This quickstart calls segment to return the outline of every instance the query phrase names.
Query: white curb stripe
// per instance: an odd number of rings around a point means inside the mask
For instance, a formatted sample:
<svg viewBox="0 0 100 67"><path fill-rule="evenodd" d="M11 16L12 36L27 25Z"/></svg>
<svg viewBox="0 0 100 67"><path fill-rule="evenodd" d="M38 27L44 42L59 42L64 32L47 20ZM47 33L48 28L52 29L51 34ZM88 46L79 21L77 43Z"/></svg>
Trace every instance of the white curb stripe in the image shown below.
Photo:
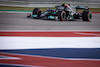
<svg viewBox="0 0 100 67"><path fill-rule="evenodd" d="M100 48L100 37L0 37L0 50L16 49L37 49L52 48Z"/></svg>

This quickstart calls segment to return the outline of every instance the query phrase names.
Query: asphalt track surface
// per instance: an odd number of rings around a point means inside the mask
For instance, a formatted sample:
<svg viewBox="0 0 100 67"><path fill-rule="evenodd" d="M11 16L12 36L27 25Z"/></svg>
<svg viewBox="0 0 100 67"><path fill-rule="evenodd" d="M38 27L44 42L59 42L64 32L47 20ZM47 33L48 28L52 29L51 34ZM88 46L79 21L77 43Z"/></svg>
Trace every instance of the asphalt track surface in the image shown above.
<svg viewBox="0 0 100 67"><path fill-rule="evenodd" d="M67 21L61 21L47 20L37 19L29 18L25 17L28 15L25 13L0 13L0 30L100 30L100 13L96 14L93 14L93 17L91 22L85 22L81 20L77 20Z"/></svg>
<svg viewBox="0 0 100 67"><path fill-rule="evenodd" d="M42 67L40 66L45 67L99 67L100 65L100 49L99 47L97 48L63 48L39 49L23 49L15 50L17 49L11 50L0 50L1 59L0 60L0 67ZM91 22L83 22L82 20L64 21L45 20L44 20L29 18L26 17L27 14L25 13L0 13L0 30L100 30L100 24L99 20L100 14L93 14L93 18ZM23 41L26 41L23 39L21 39L22 37L23 36L32 36L38 33L38 35L37 36L48 36L49 32L44 32L47 34L45 35L43 31L42 34L39 32L27 32L23 34L23 32L9 32L10 31L6 32L2 31L0 32L0 36L21 36L19 38ZM68 38L69 34L71 37L72 35L82 37L81 34L85 37L98 37L98 39L100 35L99 34L100 32L89 32L85 33L83 32L76 34L74 34L70 32L69 33L63 32L64 37L65 35L66 34ZM9 43L13 43L11 42L18 44L18 41L17 41L14 39ZM56 34L55 38L56 36L61 35L63 34L61 33L57 34L57 32L53 32L51 33ZM9 39L6 42L5 39L3 43L6 43L8 44ZM2 38L8 39L6 38L12 38L12 37L9 37L5 38L5 37ZM25 45L25 44L19 44L20 45L26 46ZM100 43L100 41L93 41L96 42ZM31 39L33 43L33 41L35 40ZM78 40L78 41L80 42L79 38ZM12 58L14 58L16 59L10 59ZM20 59L17 59L15 58L19 58ZM18 33L19 33L21 34L19 35ZM32 33L32 35L29 34ZM27 37L25 38L29 39ZM14 42L13 42L14 40L16 41ZM30 41L29 45L31 43ZM86 43L82 43L85 44L87 44ZM88 41L86 41L87 42L88 44ZM75 32L77 33L77 31ZM54 36L53 34L52 36ZM63 37L62 35L61 37ZM1 44L3 45L5 44ZM51 34L50 35L51 37ZM17 37L14 37L15 38ZM38 40L39 42L39 39ZM41 40L40 41L41 43ZM34 44L33 45L34 47Z"/></svg>

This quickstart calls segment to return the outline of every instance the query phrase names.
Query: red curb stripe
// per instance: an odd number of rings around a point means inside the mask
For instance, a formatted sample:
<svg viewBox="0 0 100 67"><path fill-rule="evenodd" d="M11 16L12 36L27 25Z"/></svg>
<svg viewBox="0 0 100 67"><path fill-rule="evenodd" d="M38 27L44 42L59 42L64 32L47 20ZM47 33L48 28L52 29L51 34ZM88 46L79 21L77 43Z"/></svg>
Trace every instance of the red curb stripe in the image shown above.
<svg viewBox="0 0 100 67"><path fill-rule="evenodd" d="M100 12L91 12L94 13L100 13Z"/></svg>
<svg viewBox="0 0 100 67"><path fill-rule="evenodd" d="M25 31L21 32L16 31L18 32L11 32L9 31L5 32L1 31L0 34L0 36L17 36L24 37L22 36L31 37L100 37L100 30L98 33L97 31L93 32L86 32L84 31L85 32L80 31L82 32L78 31L66 31L65 33L65 31L51 32L23 32Z"/></svg>
<svg viewBox="0 0 100 67"><path fill-rule="evenodd" d="M4 63L7 64L5 63L10 64L14 64L27 65L39 66L52 67L99 67L100 65L100 61L92 60L70 60L64 59L66 60L62 59L53 58L45 57L34 56L20 55L14 54L0 53L1 56L5 56L14 57L22 58L19 60L11 60L3 59L5 60L1 59L0 58L0 63Z"/></svg>

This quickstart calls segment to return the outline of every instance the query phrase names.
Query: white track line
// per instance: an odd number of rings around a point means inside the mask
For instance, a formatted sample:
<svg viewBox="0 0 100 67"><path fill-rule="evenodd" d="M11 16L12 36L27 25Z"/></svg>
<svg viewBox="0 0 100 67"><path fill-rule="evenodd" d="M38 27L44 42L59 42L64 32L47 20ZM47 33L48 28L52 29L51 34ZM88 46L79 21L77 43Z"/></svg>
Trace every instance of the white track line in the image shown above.
<svg viewBox="0 0 100 67"><path fill-rule="evenodd" d="M12 57L0 55L0 59L4 59L2 60L6 59L10 59L19 60L22 59L17 57Z"/></svg>

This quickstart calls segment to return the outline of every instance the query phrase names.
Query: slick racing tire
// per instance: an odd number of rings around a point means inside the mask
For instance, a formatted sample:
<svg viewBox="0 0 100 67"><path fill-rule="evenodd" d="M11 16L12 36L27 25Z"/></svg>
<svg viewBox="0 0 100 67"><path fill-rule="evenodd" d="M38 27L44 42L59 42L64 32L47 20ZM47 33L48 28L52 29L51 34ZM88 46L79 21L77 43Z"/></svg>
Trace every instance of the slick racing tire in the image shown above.
<svg viewBox="0 0 100 67"><path fill-rule="evenodd" d="M33 11L32 15L36 15L34 14L38 15L39 18L41 14L41 10L39 8L35 8Z"/></svg>
<svg viewBox="0 0 100 67"><path fill-rule="evenodd" d="M57 12L58 18L61 20L59 21L64 21L66 19L66 15L65 11L59 11Z"/></svg>
<svg viewBox="0 0 100 67"><path fill-rule="evenodd" d="M83 11L82 16L82 20L85 21L89 21L89 23L92 19L92 13L89 11Z"/></svg>

